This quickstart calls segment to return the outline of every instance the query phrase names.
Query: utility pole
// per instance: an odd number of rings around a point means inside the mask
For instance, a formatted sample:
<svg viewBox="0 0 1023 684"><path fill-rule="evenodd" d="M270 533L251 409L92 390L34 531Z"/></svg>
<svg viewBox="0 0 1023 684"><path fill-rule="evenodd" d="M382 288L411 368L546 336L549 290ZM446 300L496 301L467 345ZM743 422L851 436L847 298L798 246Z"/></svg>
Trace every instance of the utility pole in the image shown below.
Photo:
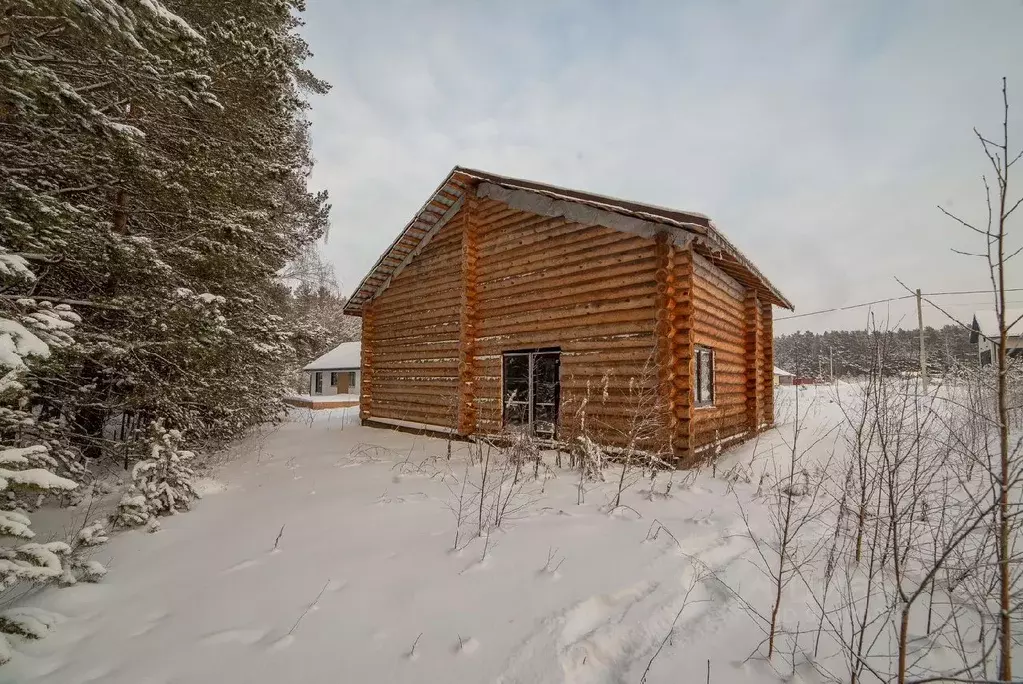
<svg viewBox="0 0 1023 684"><path fill-rule="evenodd" d="M921 291L918 287L916 290L916 298L918 318L919 336L920 372L921 385L925 391L929 384L929 380L927 366L926 350L923 319L922 314L922 298Z"/></svg>

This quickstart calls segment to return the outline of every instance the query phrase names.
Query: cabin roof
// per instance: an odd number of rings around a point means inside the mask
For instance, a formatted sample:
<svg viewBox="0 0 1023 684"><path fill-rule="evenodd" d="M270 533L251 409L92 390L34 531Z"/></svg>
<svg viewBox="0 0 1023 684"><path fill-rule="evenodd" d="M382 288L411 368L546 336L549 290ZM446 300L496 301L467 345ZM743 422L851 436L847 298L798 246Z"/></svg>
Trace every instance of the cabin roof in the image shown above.
<svg viewBox="0 0 1023 684"><path fill-rule="evenodd" d="M742 252L723 236L705 214L683 211L520 179L513 178L456 165L359 284L345 306L345 314L361 316L364 305L381 292L447 221L456 214L466 193L488 190L490 196L500 199L513 192L519 202L532 200L547 210L580 222L622 230L668 230L693 239L694 249L744 285L756 289L767 302L789 309L795 309L791 303L753 264Z"/></svg>
<svg viewBox="0 0 1023 684"><path fill-rule="evenodd" d="M361 365L361 342L356 341L343 343L304 366L303 371L332 371L359 370Z"/></svg>

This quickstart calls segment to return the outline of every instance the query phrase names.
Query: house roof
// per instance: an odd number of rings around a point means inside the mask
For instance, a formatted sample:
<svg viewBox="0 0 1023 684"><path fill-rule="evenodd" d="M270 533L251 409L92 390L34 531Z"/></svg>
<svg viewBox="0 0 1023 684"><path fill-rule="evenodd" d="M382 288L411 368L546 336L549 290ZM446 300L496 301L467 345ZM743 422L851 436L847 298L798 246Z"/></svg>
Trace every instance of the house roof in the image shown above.
<svg viewBox="0 0 1023 684"><path fill-rule="evenodd" d="M361 366L361 341L343 343L306 365L302 370L309 371L330 371L358 370Z"/></svg>
<svg viewBox="0 0 1023 684"><path fill-rule="evenodd" d="M999 337L999 328L997 314L992 309L974 312L971 337L971 342L976 343L980 336L995 340ZM1009 336L1014 337L1023 336L1023 309L1010 310L1006 308L1005 319L1010 326L1008 332Z"/></svg>
<svg viewBox="0 0 1023 684"><path fill-rule="evenodd" d="M773 373L774 371L774 375L781 376L793 376L793 374L786 371L774 365Z"/></svg>
<svg viewBox="0 0 1023 684"><path fill-rule="evenodd" d="M728 274L745 285L756 289L767 302L789 309L795 309L790 301L730 242L718 231L711 220L703 214L677 210L534 182L463 167L456 166L436 189L360 283L346 304L345 314L360 316L366 303L374 298L457 212L467 192L490 197L537 212L565 217L579 222L652 235L666 229L691 240L695 249Z"/></svg>

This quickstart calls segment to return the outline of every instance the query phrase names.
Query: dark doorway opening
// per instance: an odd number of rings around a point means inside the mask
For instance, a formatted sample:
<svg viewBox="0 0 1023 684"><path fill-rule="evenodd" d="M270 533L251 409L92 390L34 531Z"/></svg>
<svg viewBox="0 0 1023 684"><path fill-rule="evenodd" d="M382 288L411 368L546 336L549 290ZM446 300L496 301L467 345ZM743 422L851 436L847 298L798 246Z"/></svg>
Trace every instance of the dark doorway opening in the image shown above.
<svg viewBox="0 0 1023 684"><path fill-rule="evenodd" d="M539 349L503 352L503 413L505 426L517 427L528 431L531 435L547 439L556 438L560 400L560 349L556 348Z"/></svg>

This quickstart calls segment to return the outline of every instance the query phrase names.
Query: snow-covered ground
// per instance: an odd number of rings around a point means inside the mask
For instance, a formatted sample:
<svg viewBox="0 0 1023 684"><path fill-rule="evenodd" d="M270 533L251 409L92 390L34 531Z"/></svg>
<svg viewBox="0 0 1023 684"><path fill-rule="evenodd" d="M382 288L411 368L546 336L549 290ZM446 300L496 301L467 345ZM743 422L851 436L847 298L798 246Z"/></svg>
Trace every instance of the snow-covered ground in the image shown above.
<svg viewBox="0 0 1023 684"><path fill-rule="evenodd" d="M285 398L287 401L308 404L328 403L339 402L358 402L361 396L356 393L341 393L343 394L323 395L300 394L290 395Z"/></svg>
<svg viewBox="0 0 1023 684"><path fill-rule="evenodd" d="M823 681L823 676L797 657L794 676L786 659L749 658L764 641L764 628L749 613L769 611L772 595L740 511L763 533L769 525L767 503L755 494L763 474L784 460L790 424L723 455L716 469L688 478L676 472L667 496L668 474L632 479L619 509L609 512L618 477L609 469L606 483L588 483L580 505L578 475L566 469L529 484L516 496L502 529L454 550L455 516L469 446L455 442L449 462L445 440L358 426L356 409L296 410L289 422L238 445L214 474L221 487L206 481L207 495L193 512L165 519L160 532L132 531L116 536L95 555L110 570L103 583L42 591L28 602L64 616L54 632L43 641L18 641L16 658L0 669L0 682L104 682L112 684L335 682L705 682L709 666L713 682ZM801 397L817 396L810 410L821 455L834 449L841 414L826 388L807 388ZM792 584L780 620L790 631L811 632L818 623L797 582ZM779 640L780 651L792 651L791 638Z"/></svg>

